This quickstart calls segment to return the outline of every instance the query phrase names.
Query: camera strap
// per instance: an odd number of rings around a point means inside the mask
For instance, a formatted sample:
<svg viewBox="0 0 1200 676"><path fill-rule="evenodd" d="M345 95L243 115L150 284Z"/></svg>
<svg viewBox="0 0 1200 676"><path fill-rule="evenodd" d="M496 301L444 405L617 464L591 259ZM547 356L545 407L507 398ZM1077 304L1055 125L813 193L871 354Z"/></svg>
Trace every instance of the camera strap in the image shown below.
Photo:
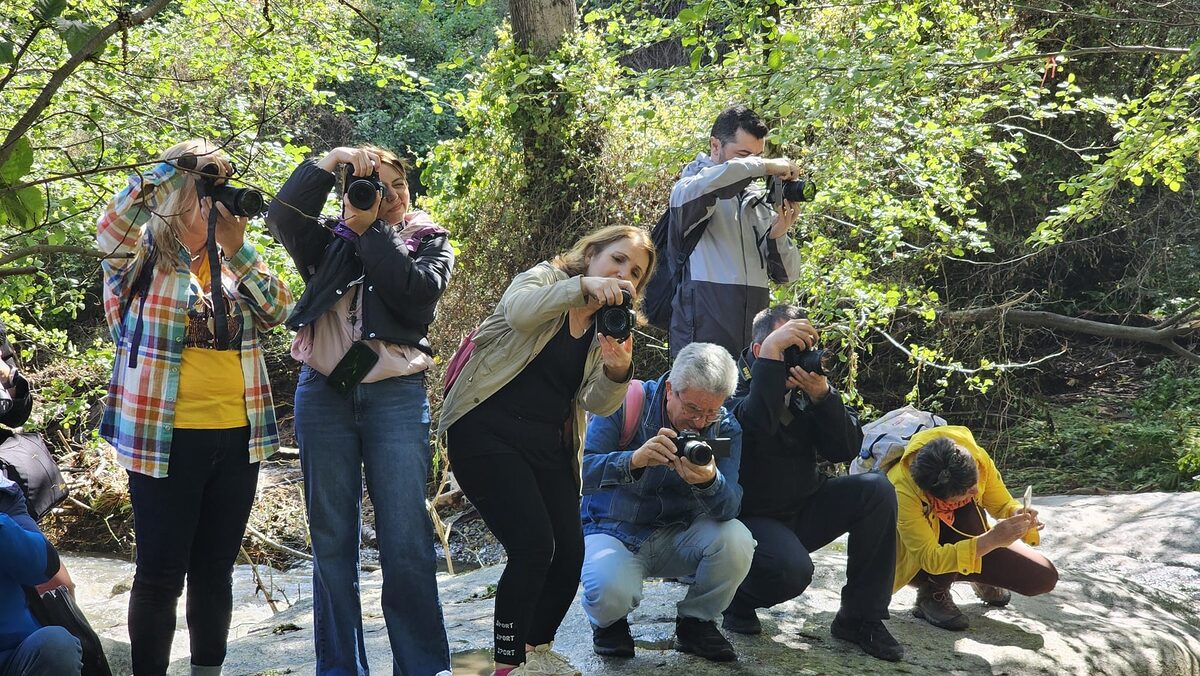
<svg viewBox="0 0 1200 676"><path fill-rule="evenodd" d="M210 274L210 291L213 309L214 333L214 345L217 350L229 350L228 339L228 328L227 303L223 291L223 280L221 268L221 258L217 248L215 233L218 213L217 205L214 200L210 205L208 224L208 238L206 244Z"/></svg>

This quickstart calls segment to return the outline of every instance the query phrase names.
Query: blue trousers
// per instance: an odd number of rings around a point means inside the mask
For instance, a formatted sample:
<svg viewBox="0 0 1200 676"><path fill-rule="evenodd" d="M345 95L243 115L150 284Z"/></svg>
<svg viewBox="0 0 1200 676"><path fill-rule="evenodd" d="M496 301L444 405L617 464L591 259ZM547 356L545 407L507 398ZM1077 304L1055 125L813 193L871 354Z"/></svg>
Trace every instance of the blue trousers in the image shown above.
<svg viewBox="0 0 1200 676"><path fill-rule="evenodd" d="M44 675L65 676L77 676L82 671L82 649L79 641L63 627L54 626L41 628L23 640L17 647L7 651L0 651L0 676L40 676Z"/></svg>
<svg viewBox="0 0 1200 676"><path fill-rule="evenodd" d="M348 397L335 392L320 373L306 366L302 369L295 397L295 426L303 471L313 555L314 632L318 674L368 675L358 583L363 476L375 510L377 539L383 576L382 607L392 651L394 675L427 676L449 670L449 652L437 587L433 528L426 509L425 494L430 465L430 413L422 374L357 385Z"/></svg>

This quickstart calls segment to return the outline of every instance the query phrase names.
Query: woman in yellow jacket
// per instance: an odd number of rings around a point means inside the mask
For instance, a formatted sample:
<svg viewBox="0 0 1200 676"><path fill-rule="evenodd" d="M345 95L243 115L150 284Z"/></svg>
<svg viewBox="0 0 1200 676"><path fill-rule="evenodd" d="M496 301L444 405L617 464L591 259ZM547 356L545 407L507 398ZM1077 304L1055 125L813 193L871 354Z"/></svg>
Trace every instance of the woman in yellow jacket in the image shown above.
<svg viewBox="0 0 1200 676"><path fill-rule="evenodd" d="M969 623L951 599L950 587L958 579L970 581L980 599L992 606L1004 606L1010 601L1010 590L1029 597L1053 590L1059 575L1050 560L1028 547L1039 543L1038 531L1042 526L1034 509L1027 510L1009 493L991 457L977 444L967 427L945 426L923 431L913 436L900 460L887 473L895 487L898 501L896 570L894 592L911 583L919 589L914 615L940 627L954 631L966 629ZM981 510L985 510L999 522L990 530Z"/></svg>

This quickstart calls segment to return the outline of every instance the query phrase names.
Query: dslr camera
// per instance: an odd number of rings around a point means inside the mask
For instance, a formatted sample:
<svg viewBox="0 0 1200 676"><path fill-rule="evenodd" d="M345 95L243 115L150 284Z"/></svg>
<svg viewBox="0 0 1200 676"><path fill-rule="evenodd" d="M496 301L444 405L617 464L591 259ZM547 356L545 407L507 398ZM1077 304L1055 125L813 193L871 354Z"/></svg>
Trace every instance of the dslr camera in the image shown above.
<svg viewBox="0 0 1200 676"><path fill-rule="evenodd" d="M706 465L715 457L728 457L730 452L730 438L705 439L698 432L691 430L686 430L679 433L674 440L676 451L676 457L683 458L694 464L701 465Z"/></svg>
<svg viewBox="0 0 1200 676"><path fill-rule="evenodd" d="M347 164L344 177L344 193L354 207L360 210L370 210L384 193L384 186L379 177L378 170L367 176L358 176L354 174L351 166Z"/></svg>
<svg viewBox="0 0 1200 676"><path fill-rule="evenodd" d="M782 204L785 200L793 202L806 202L811 201L815 198L816 192L815 184L808 180L783 180L776 176L770 174L766 179L766 195L769 202L777 207Z"/></svg>
<svg viewBox="0 0 1200 676"><path fill-rule="evenodd" d="M229 185L227 177L221 176L219 164L210 161L197 171L197 189L200 197L210 197L214 203L222 203L233 216L251 217L258 216L265 211L266 204L262 192L249 188L237 188ZM181 157L179 165L187 169L194 169L197 157L192 156ZM218 185L218 180L224 182Z"/></svg>
<svg viewBox="0 0 1200 676"><path fill-rule="evenodd" d="M793 345L784 350L784 361L789 371L794 367L799 367L807 372L823 376L827 374L823 365L827 362L828 354L826 350L817 348L801 350L799 346Z"/></svg>
<svg viewBox="0 0 1200 676"><path fill-rule="evenodd" d="M629 337L637 321L636 314L633 309L633 300L631 294L626 290L622 289L623 302L619 305L609 305L603 306L596 312L595 317L596 326L599 333L619 341L623 341Z"/></svg>

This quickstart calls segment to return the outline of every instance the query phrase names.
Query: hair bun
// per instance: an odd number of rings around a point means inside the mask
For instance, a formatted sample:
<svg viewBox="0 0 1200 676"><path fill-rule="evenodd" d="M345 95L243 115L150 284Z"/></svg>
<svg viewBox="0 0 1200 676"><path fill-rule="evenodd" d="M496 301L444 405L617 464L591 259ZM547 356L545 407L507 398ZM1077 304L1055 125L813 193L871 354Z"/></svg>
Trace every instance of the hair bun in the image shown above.
<svg viewBox="0 0 1200 676"><path fill-rule="evenodd" d="M949 484L951 480L951 473L948 467L939 473L938 478L936 485L940 485Z"/></svg>

